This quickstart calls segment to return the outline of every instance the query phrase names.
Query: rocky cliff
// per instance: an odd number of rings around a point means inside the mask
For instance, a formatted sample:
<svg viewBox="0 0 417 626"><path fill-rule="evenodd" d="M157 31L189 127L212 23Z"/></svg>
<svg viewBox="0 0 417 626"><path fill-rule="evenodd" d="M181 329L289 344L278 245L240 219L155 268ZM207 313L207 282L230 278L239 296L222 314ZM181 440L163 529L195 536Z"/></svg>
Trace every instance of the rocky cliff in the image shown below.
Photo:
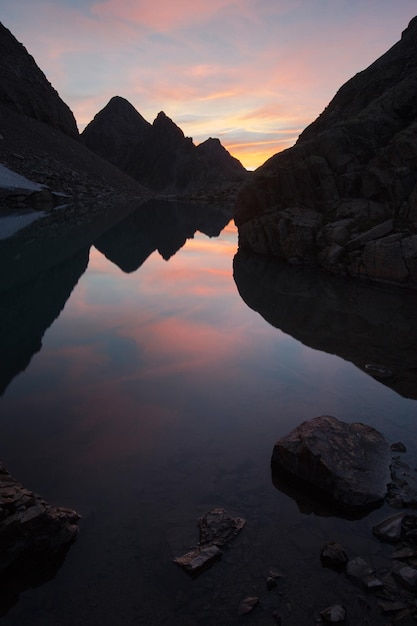
<svg viewBox="0 0 417 626"><path fill-rule="evenodd" d="M243 181L247 172L240 162L229 154L218 139L210 139L196 147L191 138L185 137L183 132L162 110L157 116L153 124L149 124L134 108L131 104L122 98L114 97L95 117L81 134L82 141L92 150L117 166L142 184L158 192L171 193L191 192L204 188L217 188L223 185Z"/></svg>
<svg viewBox="0 0 417 626"><path fill-rule="evenodd" d="M317 264L335 273L417 287L417 18L413 18L400 41L369 67L355 76L342 87L321 115L300 136L295 146L274 156L258 169L240 192L235 209L235 220L239 230L239 244L260 254L275 255L296 263Z"/></svg>
<svg viewBox="0 0 417 626"><path fill-rule="evenodd" d="M0 23L0 103L17 112L45 123L73 137L79 136L74 116L69 108L62 100L22 44L17 41L10 31Z"/></svg>

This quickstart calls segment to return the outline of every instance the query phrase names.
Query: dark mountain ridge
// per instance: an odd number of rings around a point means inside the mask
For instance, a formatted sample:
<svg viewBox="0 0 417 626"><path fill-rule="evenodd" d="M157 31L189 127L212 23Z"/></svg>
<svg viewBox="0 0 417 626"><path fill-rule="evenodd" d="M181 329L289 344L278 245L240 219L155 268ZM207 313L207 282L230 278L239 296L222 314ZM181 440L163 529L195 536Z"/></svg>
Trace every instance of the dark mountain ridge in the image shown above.
<svg viewBox="0 0 417 626"><path fill-rule="evenodd" d="M317 264L335 273L417 287L417 17L402 34L401 40L375 62L343 85L318 119L306 128L293 147L275 155L259 168L239 193L235 209L235 220L238 226L240 245L261 254L279 256L293 263Z"/></svg>
<svg viewBox="0 0 417 626"><path fill-rule="evenodd" d="M10 31L0 23L0 102L20 114L28 116L51 126L74 138L78 137L78 130L74 116L70 109L61 99L58 94L46 78L24 46L17 41Z"/></svg>
<svg viewBox="0 0 417 626"><path fill-rule="evenodd" d="M241 183L247 172L243 166L218 144L218 159L213 155L206 157L204 150L197 150L191 139L186 138L180 128L161 111L152 125L147 122L133 106L121 97L113 97L106 107L97 114L80 136L74 115L49 82L32 57L7 28L0 24L0 155L0 163L57 193L63 193L77 200L98 199L100 204L115 195L134 198L149 196L159 192L174 194L191 192L206 187L218 189ZM65 221L63 212L60 221Z"/></svg>
<svg viewBox="0 0 417 626"><path fill-rule="evenodd" d="M210 139L196 147L191 138L186 137L181 129L161 110L152 124L148 123L126 99L116 96L101 110L87 126L81 135L82 141L92 150L117 166L142 184L158 192L170 193L195 191L204 188L211 188L243 181L247 174L243 165L224 148L218 139Z"/></svg>

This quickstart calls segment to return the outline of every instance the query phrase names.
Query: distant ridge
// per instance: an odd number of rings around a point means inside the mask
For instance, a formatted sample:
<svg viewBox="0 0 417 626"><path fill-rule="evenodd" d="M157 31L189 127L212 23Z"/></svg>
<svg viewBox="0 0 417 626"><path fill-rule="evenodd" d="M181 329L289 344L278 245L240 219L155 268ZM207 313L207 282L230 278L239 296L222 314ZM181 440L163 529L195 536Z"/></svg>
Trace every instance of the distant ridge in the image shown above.
<svg viewBox="0 0 417 626"><path fill-rule="evenodd" d="M114 96L94 118L80 135L72 112L49 82L25 47L17 41L10 31L0 23L0 159L0 163L34 181L83 201L89 197L101 201L113 194L143 196L153 192L171 195L185 195L197 201L217 201L230 204L247 173L242 164L225 150L218 140L209 140L197 147L162 110L151 125L124 97Z"/></svg>
<svg viewBox="0 0 417 626"><path fill-rule="evenodd" d="M153 124L148 123L126 99L116 96L101 110L87 126L81 135L82 141L91 149L114 164L144 185L158 192L180 193L193 191L204 188L211 188L243 181L247 173L243 165L224 148L218 139L210 139L196 147L191 138L185 137L183 132L163 111L159 112Z"/></svg>

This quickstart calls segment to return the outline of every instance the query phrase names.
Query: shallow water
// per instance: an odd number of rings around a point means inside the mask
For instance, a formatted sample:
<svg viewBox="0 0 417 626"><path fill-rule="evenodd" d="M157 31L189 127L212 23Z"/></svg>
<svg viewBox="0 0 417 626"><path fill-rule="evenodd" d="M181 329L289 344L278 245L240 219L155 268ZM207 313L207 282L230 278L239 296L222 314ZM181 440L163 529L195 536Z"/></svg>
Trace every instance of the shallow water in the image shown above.
<svg viewBox="0 0 417 626"><path fill-rule="evenodd" d="M349 606L351 623L363 624L364 611L370 624L382 623L376 604L342 575L320 567L319 548L328 538L343 542L351 556L360 554L381 568L387 567L389 550L371 536L371 525L394 511L386 506L359 520L339 519L276 489L271 479L270 462L274 441L304 420L326 413L348 422L361 421L380 429L390 442L401 440L407 444L406 462L417 465L416 345L410 320L416 295L388 289L349 288L349 283L320 275L319 284L293 270L237 254L237 234L232 221L216 236L229 219L225 214L166 204L146 207L100 237L57 263L48 262L28 280L7 288L1 295L3 362L0 372L1 457L9 471L23 484L52 503L73 508L81 514L80 535L52 580L3 601L8 607L0 621L5 624L109 626L138 624L182 626L240 624L236 609L245 596L258 596L261 604L244 620L249 624L274 624L274 611L282 616L283 624L313 624L321 609L336 602ZM221 561L193 581L171 560L198 543L197 518L216 505L248 520L243 532L227 548ZM266 576L271 567L285 574L276 589L267 591ZM365 365L385 366L391 374L380 381L368 374Z"/></svg>

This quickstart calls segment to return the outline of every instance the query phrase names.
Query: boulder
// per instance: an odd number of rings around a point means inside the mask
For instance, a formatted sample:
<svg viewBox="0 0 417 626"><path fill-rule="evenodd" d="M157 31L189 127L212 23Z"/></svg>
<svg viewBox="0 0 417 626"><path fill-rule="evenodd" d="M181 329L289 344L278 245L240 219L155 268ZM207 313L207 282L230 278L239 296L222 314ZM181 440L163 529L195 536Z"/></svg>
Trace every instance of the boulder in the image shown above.
<svg viewBox="0 0 417 626"><path fill-rule="evenodd" d="M348 560L347 554L344 549L339 543L332 541L327 541L321 548L320 555L320 559L323 566L328 567L335 570L341 570L345 567Z"/></svg>
<svg viewBox="0 0 417 626"><path fill-rule="evenodd" d="M338 420L334 417L325 415L304 422L275 444L271 460L272 474L283 474L296 479L310 490L314 488L319 496L331 501L344 512L371 508L381 504L387 494L387 486L390 481L390 454L389 445L382 434L375 429L362 423L346 423Z"/></svg>
<svg viewBox="0 0 417 626"><path fill-rule="evenodd" d="M66 551L71 543L76 539L78 532L78 524L80 517L75 511L65 508L52 506L40 497L22 486L19 482L8 473L4 466L0 462L0 575L12 569L17 572L21 568L25 571L29 562L38 569L42 569L45 563Z"/></svg>

